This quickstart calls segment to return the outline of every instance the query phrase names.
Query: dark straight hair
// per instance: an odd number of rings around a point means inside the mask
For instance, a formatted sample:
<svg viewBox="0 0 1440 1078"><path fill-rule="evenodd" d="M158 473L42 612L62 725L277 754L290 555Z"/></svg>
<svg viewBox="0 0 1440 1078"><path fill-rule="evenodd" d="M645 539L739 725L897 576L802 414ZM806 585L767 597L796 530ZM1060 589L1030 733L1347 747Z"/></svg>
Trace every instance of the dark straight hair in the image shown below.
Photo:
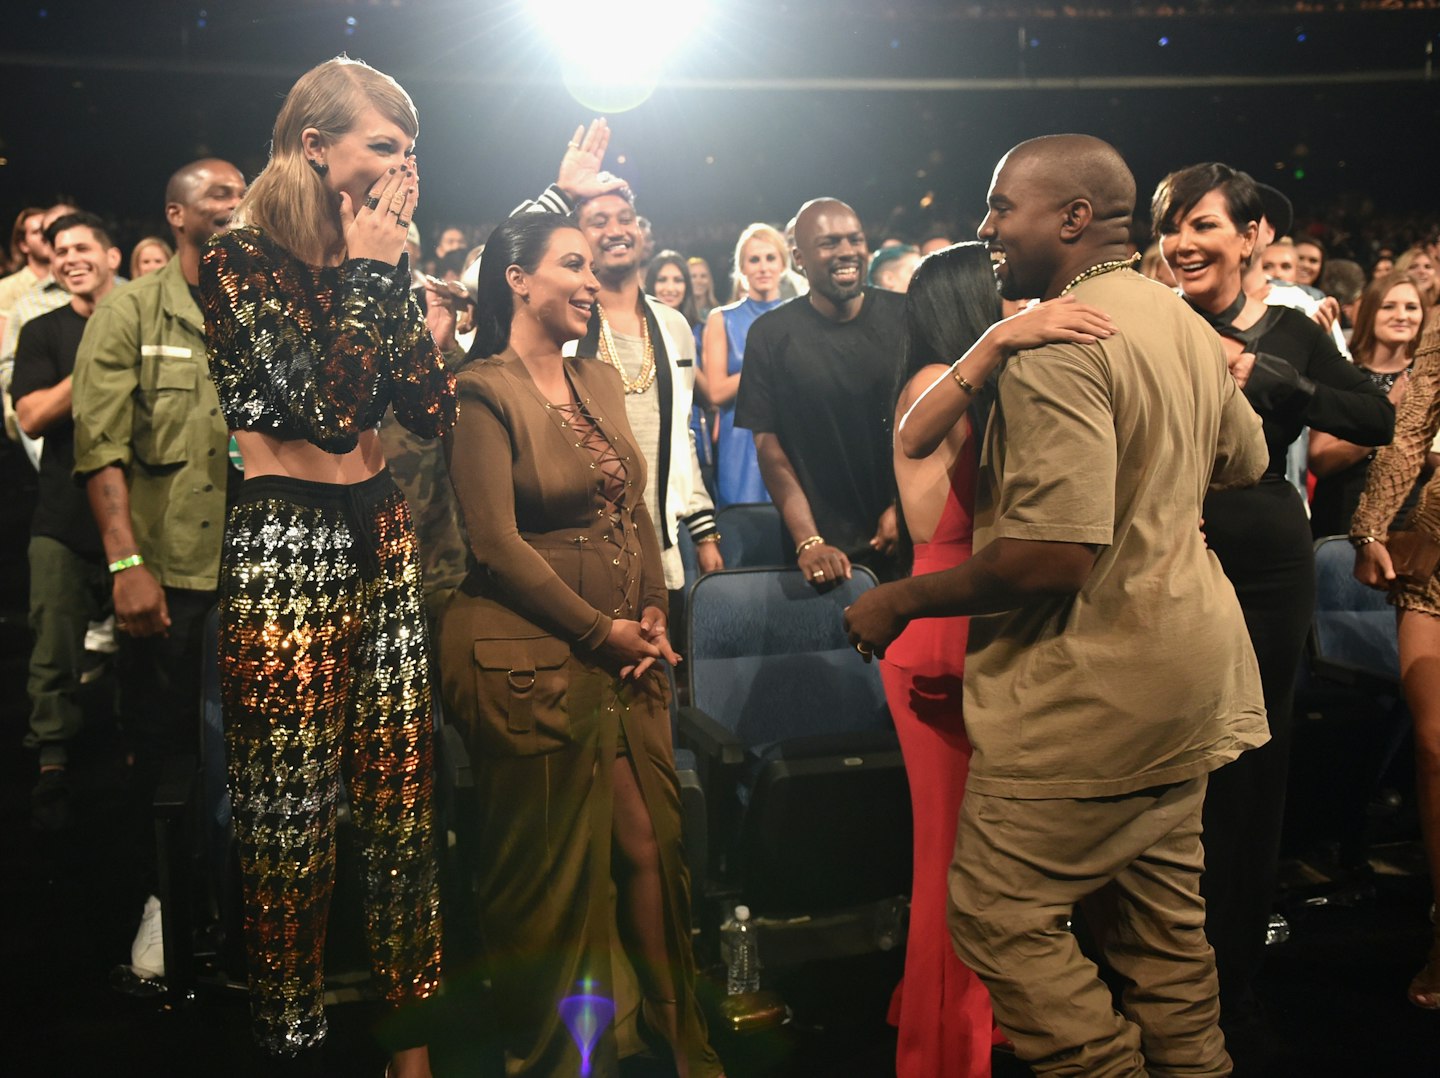
<svg viewBox="0 0 1440 1078"><path fill-rule="evenodd" d="M912 278L906 296L902 364L891 401L892 417L906 385L925 365L950 364L962 357L1003 314L992 266L992 260L986 244L974 241L954 244L934 252L922 259ZM973 438L981 438L993 403L995 376L989 378L968 408ZM913 546L904 517L903 506L896 497L897 521L900 535L899 562L907 574L913 559Z"/></svg>
<svg viewBox="0 0 1440 1078"><path fill-rule="evenodd" d="M505 276L510 265L517 265L528 274L535 271L549 246L552 235L562 229L578 230L577 225L568 217L542 212L527 212L513 215L493 230L485 244L478 271L478 283L474 315L476 332L468 358L479 359L497 355L508 347L514 310L514 295Z"/></svg>
<svg viewBox="0 0 1440 1078"><path fill-rule="evenodd" d="M688 266L683 255L673 250L666 249L661 251L654 256L647 267L645 275L645 293L655 296L655 283L661 269L667 265L676 265L684 283L685 293L679 311L692 328L700 321L697 315L693 285Z"/></svg>
<svg viewBox="0 0 1440 1078"><path fill-rule="evenodd" d="M1152 198L1151 215L1153 232L1156 238L1177 227L1177 223L1210 191L1220 190L1224 198L1229 218L1236 228L1244 230L1250 222L1258 223L1265 215L1264 205L1258 188L1250 175L1220 162L1209 162L1191 166L1172 172L1159 182Z"/></svg>

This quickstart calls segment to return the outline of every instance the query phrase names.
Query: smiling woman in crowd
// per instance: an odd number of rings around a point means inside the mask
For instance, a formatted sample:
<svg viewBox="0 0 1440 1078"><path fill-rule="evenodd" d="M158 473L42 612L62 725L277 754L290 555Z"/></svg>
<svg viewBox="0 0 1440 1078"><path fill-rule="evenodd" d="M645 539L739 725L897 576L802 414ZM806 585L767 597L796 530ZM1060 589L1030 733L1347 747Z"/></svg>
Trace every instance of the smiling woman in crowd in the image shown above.
<svg viewBox="0 0 1440 1078"><path fill-rule="evenodd" d="M1285 475L1286 450L1306 426L1366 446L1384 445L1391 438L1395 411L1382 390L1341 356L1330 337L1299 310L1268 305L1245 294L1241 280L1253 255L1264 210L1257 187L1248 175L1216 162L1178 170L1161 181L1152 200L1152 217L1163 254L1189 304L1218 334L1232 375L1263 422L1271 463L1255 487L1210 493L1203 510L1205 537L1237 592L1259 665L1272 740L1212 773L1204 810L1206 865L1201 888L1207 902L1207 935L1215 951L1226 1037L1264 1036L1264 1021L1253 989L1277 884L1280 833L1289 763L1294 683L1314 603L1313 549L1304 503Z"/></svg>

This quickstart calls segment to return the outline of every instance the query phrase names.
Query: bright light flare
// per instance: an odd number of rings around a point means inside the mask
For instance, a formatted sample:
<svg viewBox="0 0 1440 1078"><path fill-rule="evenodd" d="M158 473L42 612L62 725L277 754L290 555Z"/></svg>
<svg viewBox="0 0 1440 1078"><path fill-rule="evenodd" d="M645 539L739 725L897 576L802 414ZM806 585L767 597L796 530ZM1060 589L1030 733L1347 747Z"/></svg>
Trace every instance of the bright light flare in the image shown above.
<svg viewBox="0 0 1440 1078"><path fill-rule="evenodd" d="M562 77L569 92L583 105L600 113L618 113L642 105L659 84L667 63L687 41L701 29L709 14L709 0L615 0L597 7L592 0L527 0L527 6L540 31L551 41L562 65Z"/></svg>

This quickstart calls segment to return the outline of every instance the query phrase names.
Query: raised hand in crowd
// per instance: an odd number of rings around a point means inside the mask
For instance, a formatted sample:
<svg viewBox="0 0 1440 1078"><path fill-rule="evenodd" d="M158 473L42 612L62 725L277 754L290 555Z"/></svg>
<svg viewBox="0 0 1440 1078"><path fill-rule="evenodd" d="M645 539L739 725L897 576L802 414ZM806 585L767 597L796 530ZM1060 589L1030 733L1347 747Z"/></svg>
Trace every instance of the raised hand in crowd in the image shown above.
<svg viewBox="0 0 1440 1078"><path fill-rule="evenodd" d="M591 199L626 186L626 182L621 178L601 169L610 138L610 130L605 118L597 118L586 128L582 125L577 126L560 164L556 184L571 200L577 202Z"/></svg>

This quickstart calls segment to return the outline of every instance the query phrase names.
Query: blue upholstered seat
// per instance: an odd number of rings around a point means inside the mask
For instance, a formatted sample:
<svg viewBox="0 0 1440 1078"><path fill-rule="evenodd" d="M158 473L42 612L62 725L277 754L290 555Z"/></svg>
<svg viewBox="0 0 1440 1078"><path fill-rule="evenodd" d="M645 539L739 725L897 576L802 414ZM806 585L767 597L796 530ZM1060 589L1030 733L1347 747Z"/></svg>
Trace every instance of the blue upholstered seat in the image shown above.
<svg viewBox="0 0 1440 1078"><path fill-rule="evenodd" d="M1315 543L1316 577L1316 604L1311 636L1313 667L1317 675L1347 684L1367 683L1374 688L1394 688L1399 682L1399 666L1396 616L1384 593L1364 586L1353 577L1354 553L1344 535L1322 538Z"/></svg>
<svg viewBox="0 0 1440 1078"><path fill-rule="evenodd" d="M773 567L787 565L790 559L789 539L777 508L772 503L744 503L727 506L717 512L717 527L721 534L720 550L728 568Z"/></svg>
<svg viewBox="0 0 1440 1078"><path fill-rule="evenodd" d="M696 751L706 791L712 861L709 885L714 893L746 901L761 918L811 916L821 920L840 910L851 911L853 924L841 917L827 923L849 925L821 943L792 944L807 956L893 944L893 933L874 944L875 904L903 902L909 886L911 827L908 787L877 664L863 662L845 637L843 609L876 583L870 571L857 567L852 578L826 590L815 590L796 569L731 569L701 577L690 594L688 672L691 704L679 714L679 741ZM785 947L776 936L771 951Z"/></svg>

